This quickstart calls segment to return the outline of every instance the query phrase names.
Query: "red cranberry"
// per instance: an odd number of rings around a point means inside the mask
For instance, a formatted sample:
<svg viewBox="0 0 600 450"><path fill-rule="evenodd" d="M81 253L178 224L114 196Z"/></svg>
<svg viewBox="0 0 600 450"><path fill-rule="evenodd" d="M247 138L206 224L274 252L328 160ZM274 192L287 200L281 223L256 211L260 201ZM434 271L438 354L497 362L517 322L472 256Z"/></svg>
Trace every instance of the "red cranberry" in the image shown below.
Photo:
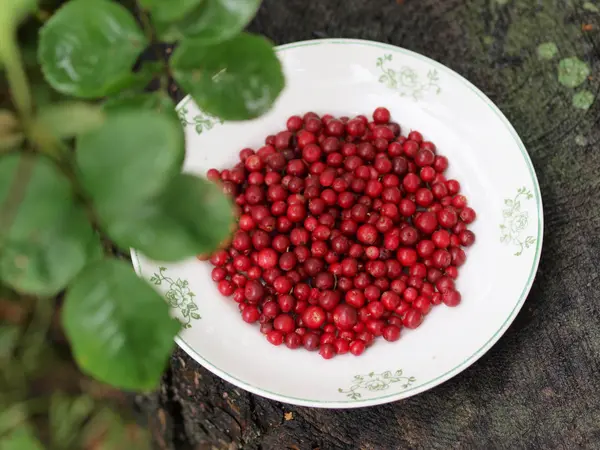
<svg viewBox="0 0 600 450"><path fill-rule="evenodd" d="M283 342L284 336L282 332L275 330L274 330L267 333L267 338L268 342L276 346L280 346Z"/></svg>
<svg viewBox="0 0 600 450"><path fill-rule="evenodd" d="M302 319L305 326L311 329L317 329L321 327L326 320L326 316L325 312L321 307L317 306L309 306L302 315Z"/></svg>
<svg viewBox="0 0 600 450"><path fill-rule="evenodd" d="M350 343L350 351L353 355L357 356L361 355L364 351L366 347L364 341L360 340L355 340Z"/></svg>
<svg viewBox="0 0 600 450"><path fill-rule="evenodd" d="M447 306L454 307L461 303L461 295L458 291L452 290L450 290L445 292L442 295L442 300Z"/></svg>

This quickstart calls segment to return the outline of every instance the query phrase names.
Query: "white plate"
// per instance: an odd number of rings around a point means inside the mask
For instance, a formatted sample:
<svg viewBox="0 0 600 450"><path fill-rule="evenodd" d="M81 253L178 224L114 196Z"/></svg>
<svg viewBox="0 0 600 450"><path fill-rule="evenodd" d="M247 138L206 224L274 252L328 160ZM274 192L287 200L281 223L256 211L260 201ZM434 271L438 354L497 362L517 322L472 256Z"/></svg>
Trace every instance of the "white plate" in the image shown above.
<svg viewBox="0 0 600 450"><path fill-rule="evenodd" d="M242 322L236 303L221 296L210 278L211 266L192 259L176 264L155 263L132 250L133 263L140 277L155 283L187 327L175 340L195 360L227 381L256 394L292 404L332 408L353 408L395 401L425 391L453 377L477 360L499 339L518 313L531 287L539 261L543 234L543 213L538 183L529 157L515 130L494 104L471 83L439 63L418 54L389 45L366 41L333 39L293 43L276 49L284 67L287 85L272 111L260 119L242 123L223 123L201 112L189 97L176 107L187 132L185 171L204 175L208 168L232 167L241 148L262 146L265 136L285 128L286 117L307 111L345 115L370 114L377 106L387 106L405 133L416 128L450 160L449 176L458 179L479 217L471 228L478 236L457 283L464 299L459 307L436 306L417 330L404 330L401 339L393 344L380 339L359 358L348 354L324 361L317 353L271 346L255 326Z"/></svg>

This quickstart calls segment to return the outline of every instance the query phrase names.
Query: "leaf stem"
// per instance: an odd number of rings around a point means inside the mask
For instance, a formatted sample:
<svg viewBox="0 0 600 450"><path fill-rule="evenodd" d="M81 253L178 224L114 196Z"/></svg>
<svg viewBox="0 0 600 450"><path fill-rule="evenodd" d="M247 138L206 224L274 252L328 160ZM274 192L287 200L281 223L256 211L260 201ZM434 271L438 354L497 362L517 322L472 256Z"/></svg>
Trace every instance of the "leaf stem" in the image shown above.
<svg viewBox="0 0 600 450"><path fill-rule="evenodd" d="M20 52L17 45L15 33L4 33L0 38L0 59L4 61L5 68L7 77L15 107L19 113L26 129L31 121L32 111L32 99L26 74Z"/></svg>

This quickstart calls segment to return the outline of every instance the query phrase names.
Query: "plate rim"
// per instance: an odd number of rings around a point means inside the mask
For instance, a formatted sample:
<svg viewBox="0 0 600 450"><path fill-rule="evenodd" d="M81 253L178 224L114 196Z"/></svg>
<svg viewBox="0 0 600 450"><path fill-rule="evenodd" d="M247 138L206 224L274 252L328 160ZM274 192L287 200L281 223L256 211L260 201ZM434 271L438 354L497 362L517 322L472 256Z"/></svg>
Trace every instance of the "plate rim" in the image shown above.
<svg viewBox="0 0 600 450"><path fill-rule="evenodd" d="M428 390L445 382L467 369L491 349L504 334L517 316L529 294L539 267L544 235L544 226L543 203L538 178L529 154L520 137L510 122L495 103L469 80L443 64L426 56L398 46L369 40L337 38L329 38L299 41L274 47L276 52L296 48L326 44L339 45L356 45L380 48L414 57L430 64L448 73L471 90L491 109L509 131L520 150L531 177L537 209L538 233L534 258L527 281L513 309L502 324L487 341L455 367L428 381L403 391L367 399L327 401L306 399L277 393L254 386L220 369L200 355L178 334L174 341L194 360L216 375L238 387L250 392L276 401L303 406L323 408L358 408L378 405L404 399ZM130 249L133 268L141 277L141 265L136 249ZM179 111L193 99L188 93L175 107L175 111Z"/></svg>

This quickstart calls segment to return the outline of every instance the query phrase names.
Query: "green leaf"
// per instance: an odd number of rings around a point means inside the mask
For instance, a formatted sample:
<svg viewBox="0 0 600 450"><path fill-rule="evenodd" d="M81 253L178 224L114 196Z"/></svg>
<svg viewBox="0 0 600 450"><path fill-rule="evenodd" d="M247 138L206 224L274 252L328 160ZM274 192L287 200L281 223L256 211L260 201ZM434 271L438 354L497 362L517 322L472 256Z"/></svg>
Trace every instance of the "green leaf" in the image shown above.
<svg viewBox="0 0 600 450"><path fill-rule="evenodd" d="M21 292L25 292L41 295L54 295L64 289L70 280L74 278L89 261L97 260L102 253L99 239L93 230L83 210L77 205L73 205L72 209L59 221L53 224L42 225L28 236L20 239L12 238L6 243L0 255L0 278L8 285Z"/></svg>
<svg viewBox="0 0 600 450"><path fill-rule="evenodd" d="M75 203L70 183L51 161L45 157L16 153L0 157L0 263L0 280L18 291L41 295L49 295L57 293L79 272L93 252L97 239L84 213Z"/></svg>
<svg viewBox="0 0 600 450"><path fill-rule="evenodd" d="M212 44L228 40L241 32L255 15L260 5L261 0L205 0L200 6L191 11L179 22L166 25L160 22L168 22L160 19L156 25L161 39L170 42L182 39L186 37L202 40L206 44Z"/></svg>
<svg viewBox="0 0 600 450"><path fill-rule="evenodd" d="M153 92L151 93L131 93L114 97L108 98L103 105L104 110L110 112L128 109L132 110L143 109L153 110L159 112L170 112L175 111L175 104L169 96L161 92Z"/></svg>
<svg viewBox="0 0 600 450"><path fill-rule="evenodd" d="M199 254L213 251L223 240L229 236L233 218L231 203L216 185L202 178L183 174L175 178L164 194L155 200L141 205L126 214L116 215L106 228L107 234L123 248L134 247L151 258L164 261L176 261Z"/></svg>
<svg viewBox="0 0 600 450"><path fill-rule="evenodd" d="M131 71L136 59L147 44L147 40L131 14L122 6L110 0L76 0L65 3L41 28L38 56L44 75L51 86L62 93L84 98L100 97L120 90L131 83L136 77Z"/></svg>
<svg viewBox="0 0 600 450"><path fill-rule="evenodd" d="M151 12L153 21L167 22L177 20L182 18L205 0L140 0L140 4Z"/></svg>
<svg viewBox="0 0 600 450"><path fill-rule="evenodd" d="M146 110L126 110L110 111L103 126L80 137L77 144L76 159L81 183L95 202L101 216L121 212L160 193L173 177L180 172L185 152L182 126L173 120L170 114Z"/></svg>
<svg viewBox="0 0 600 450"><path fill-rule="evenodd" d="M0 440L0 450L43 450L44 448L31 429L28 425L21 425L20 427L14 430L8 435L4 437Z"/></svg>
<svg viewBox="0 0 600 450"><path fill-rule="evenodd" d="M62 321L77 363L83 371L101 381L125 390L146 391L157 388L163 370L174 345L173 339L180 329L178 322L169 316L169 308L160 295L148 284L139 278L128 264L117 260L106 260L88 266L70 286L66 296L62 312Z"/></svg>
<svg viewBox="0 0 600 450"><path fill-rule="evenodd" d="M203 111L227 120L242 120L256 118L269 110L284 86L284 80L281 65L270 43L261 37L243 33L228 41L213 45L205 45L202 41L185 39L175 51L171 60L174 77L181 87L188 91Z"/></svg>
<svg viewBox="0 0 600 450"><path fill-rule="evenodd" d="M88 103L80 102L65 102L58 104L50 105L41 109L36 120L36 125L49 131L58 138L68 138L91 131L102 125L105 120L105 115L100 107Z"/></svg>

